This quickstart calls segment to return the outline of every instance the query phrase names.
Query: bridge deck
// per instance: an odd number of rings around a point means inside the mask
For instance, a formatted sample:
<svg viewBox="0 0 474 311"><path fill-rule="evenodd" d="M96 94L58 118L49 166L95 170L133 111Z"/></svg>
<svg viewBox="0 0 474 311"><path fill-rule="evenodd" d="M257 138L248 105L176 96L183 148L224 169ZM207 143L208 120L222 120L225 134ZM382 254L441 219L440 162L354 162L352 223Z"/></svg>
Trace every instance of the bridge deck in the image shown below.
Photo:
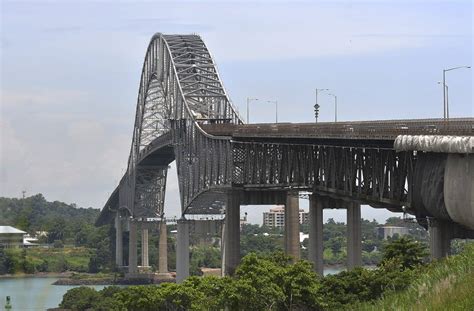
<svg viewBox="0 0 474 311"><path fill-rule="evenodd" d="M202 124L201 126L207 133L218 136L230 136L234 138L257 138L261 137L272 138L285 138L350 139L375 140L383 140L394 141L398 135L439 135L472 136L474 133L474 118L463 118L461 119L451 119L447 121L440 119L402 120L364 121L345 122L297 123L283 123L249 124L242 125L230 124Z"/></svg>

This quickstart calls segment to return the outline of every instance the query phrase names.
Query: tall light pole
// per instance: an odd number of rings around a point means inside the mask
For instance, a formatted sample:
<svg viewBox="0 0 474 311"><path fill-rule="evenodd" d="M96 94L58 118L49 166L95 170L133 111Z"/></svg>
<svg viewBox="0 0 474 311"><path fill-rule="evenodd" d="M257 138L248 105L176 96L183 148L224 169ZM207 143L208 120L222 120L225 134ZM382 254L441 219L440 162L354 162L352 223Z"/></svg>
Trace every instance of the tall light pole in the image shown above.
<svg viewBox="0 0 474 311"><path fill-rule="evenodd" d="M447 84L444 84L444 89L445 89L444 91L446 95L445 96L446 101L444 102L446 102L446 106L448 109L449 105L449 89ZM449 111L450 110L446 109L447 114L447 118L449 118ZM438 82L438 84L443 85L443 83L442 82Z"/></svg>
<svg viewBox="0 0 474 311"><path fill-rule="evenodd" d="M314 104L315 111L317 110L319 115L319 108L320 106L318 104L318 92L325 91L329 91L329 89L322 89L316 88L315 91L315 106ZM317 119L317 115L316 118L316 124L318 120Z"/></svg>
<svg viewBox="0 0 474 311"><path fill-rule="evenodd" d="M337 96L333 94L327 94L334 97L335 101L334 111L335 113L335 122L337 122Z"/></svg>
<svg viewBox="0 0 474 311"><path fill-rule="evenodd" d="M470 66L460 66L456 67L446 69L443 69L443 101L444 115L444 119L449 119L449 109L446 94L446 72L454 70L464 68L469 69L472 67Z"/></svg>
<svg viewBox="0 0 474 311"><path fill-rule="evenodd" d="M257 98L249 98L248 96L247 101L247 124L251 123L249 121L249 103L252 101L256 101L259 99Z"/></svg>
<svg viewBox="0 0 474 311"><path fill-rule="evenodd" d="M274 103L275 105L275 123L278 123L278 101L276 100L272 100L274 101L267 101L267 103Z"/></svg>

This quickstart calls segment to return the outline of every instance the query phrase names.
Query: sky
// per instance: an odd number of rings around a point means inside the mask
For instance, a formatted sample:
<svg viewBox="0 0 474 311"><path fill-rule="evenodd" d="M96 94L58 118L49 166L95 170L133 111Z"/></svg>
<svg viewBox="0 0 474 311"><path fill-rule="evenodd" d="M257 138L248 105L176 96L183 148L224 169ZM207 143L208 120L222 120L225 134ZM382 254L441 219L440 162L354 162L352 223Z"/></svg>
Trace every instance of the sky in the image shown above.
<svg viewBox="0 0 474 311"><path fill-rule="evenodd" d="M40 192L48 199L74 203L82 207L101 208L125 171L130 148L141 68L148 43L153 33L180 34L196 33L201 35L215 59L223 82L233 102L244 116L247 97L259 98L250 105L250 122L274 122L274 100L278 101L279 122L314 122L315 88L327 88L338 97L338 120L366 120L443 117L442 81L442 69L473 64L473 5L471 0L457 1L217 1L20 1L0 1L1 102L0 107L0 196L19 197L24 189L29 196ZM450 117L473 117L473 74L471 68L447 72ZM165 206L166 216L176 216L180 212L176 170L173 164L169 173ZM317 100L321 104L319 121L334 121L334 98L322 92ZM396 214L364 206L361 213L364 218L381 221ZM248 213L250 222L262 223L262 214L269 206L248 206L240 210ZM343 222L346 216L344 210L327 210L324 215ZM307 209L308 202L302 199L300 205Z"/></svg>

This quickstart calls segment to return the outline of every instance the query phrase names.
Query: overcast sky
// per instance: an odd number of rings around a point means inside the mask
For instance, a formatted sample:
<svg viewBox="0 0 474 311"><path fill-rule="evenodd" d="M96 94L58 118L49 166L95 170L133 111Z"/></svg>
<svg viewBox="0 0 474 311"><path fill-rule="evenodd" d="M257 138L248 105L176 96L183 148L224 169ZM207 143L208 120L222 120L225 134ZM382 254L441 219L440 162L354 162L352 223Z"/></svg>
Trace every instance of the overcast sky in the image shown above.
<svg viewBox="0 0 474 311"><path fill-rule="evenodd" d="M85 207L101 208L125 171L131 141L137 93L144 54L150 38L156 32L183 34L197 33L202 36L218 64L223 82L234 103L244 112L246 97L258 97L260 101L251 103L251 122L273 122L275 108L266 100L278 100L280 122L313 122L314 88L328 88L338 96L338 120L362 120L441 117L443 112L441 79L443 68L472 65L473 41L473 1L187 1L1 1L1 41L0 196L19 197L24 189L28 195L41 193L49 200L59 200ZM473 117L472 70L462 69L447 73L451 117ZM166 210L168 216L180 213L175 168L168 178ZM322 94L319 99L321 106L320 121L334 120L333 98ZM386 211L363 208L363 217L381 221L392 214ZM249 212L251 222L261 222L261 214L267 207L243 207L242 212ZM344 220L345 211L328 210L324 216Z"/></svg>

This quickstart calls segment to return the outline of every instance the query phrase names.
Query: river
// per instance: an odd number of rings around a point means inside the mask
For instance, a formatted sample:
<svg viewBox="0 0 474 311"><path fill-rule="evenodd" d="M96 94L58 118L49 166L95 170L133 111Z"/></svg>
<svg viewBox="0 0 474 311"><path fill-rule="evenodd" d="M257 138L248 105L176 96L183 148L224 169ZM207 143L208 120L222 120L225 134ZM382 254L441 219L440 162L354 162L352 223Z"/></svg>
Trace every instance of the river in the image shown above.
<svg viewBox="0 0 474 311"><path fill-rule="evenodd" d="M25 311L34 310L43 311L49 308L58 307L63 295L71 288L76 287L77 286L67 286L51 285L59 278L55 277L15 277L11 278L0 278L0 310L5 310L4 307L7 295L11 297L12 310L18 310ZM326 267L324 271L324 275L333 274L342 271L345 267ZM99 290L105 287L103 284L89 287Z"/></svg>
<svg viewBox="0 0 474 311"><path fill-rule="evenodd" d="M58 279L54 277L15 277L13 278L0 278L0 310L5 310L4 308L6 300L6 296L10 296L11 300L12 310L19 310L23 311L34 310L43 311L49 308L58 307L58 306L67 290L77 286L61 286L51 285ZM90 287L92 287L98 290L103 288L106 286L100 285Z"/></svg>

